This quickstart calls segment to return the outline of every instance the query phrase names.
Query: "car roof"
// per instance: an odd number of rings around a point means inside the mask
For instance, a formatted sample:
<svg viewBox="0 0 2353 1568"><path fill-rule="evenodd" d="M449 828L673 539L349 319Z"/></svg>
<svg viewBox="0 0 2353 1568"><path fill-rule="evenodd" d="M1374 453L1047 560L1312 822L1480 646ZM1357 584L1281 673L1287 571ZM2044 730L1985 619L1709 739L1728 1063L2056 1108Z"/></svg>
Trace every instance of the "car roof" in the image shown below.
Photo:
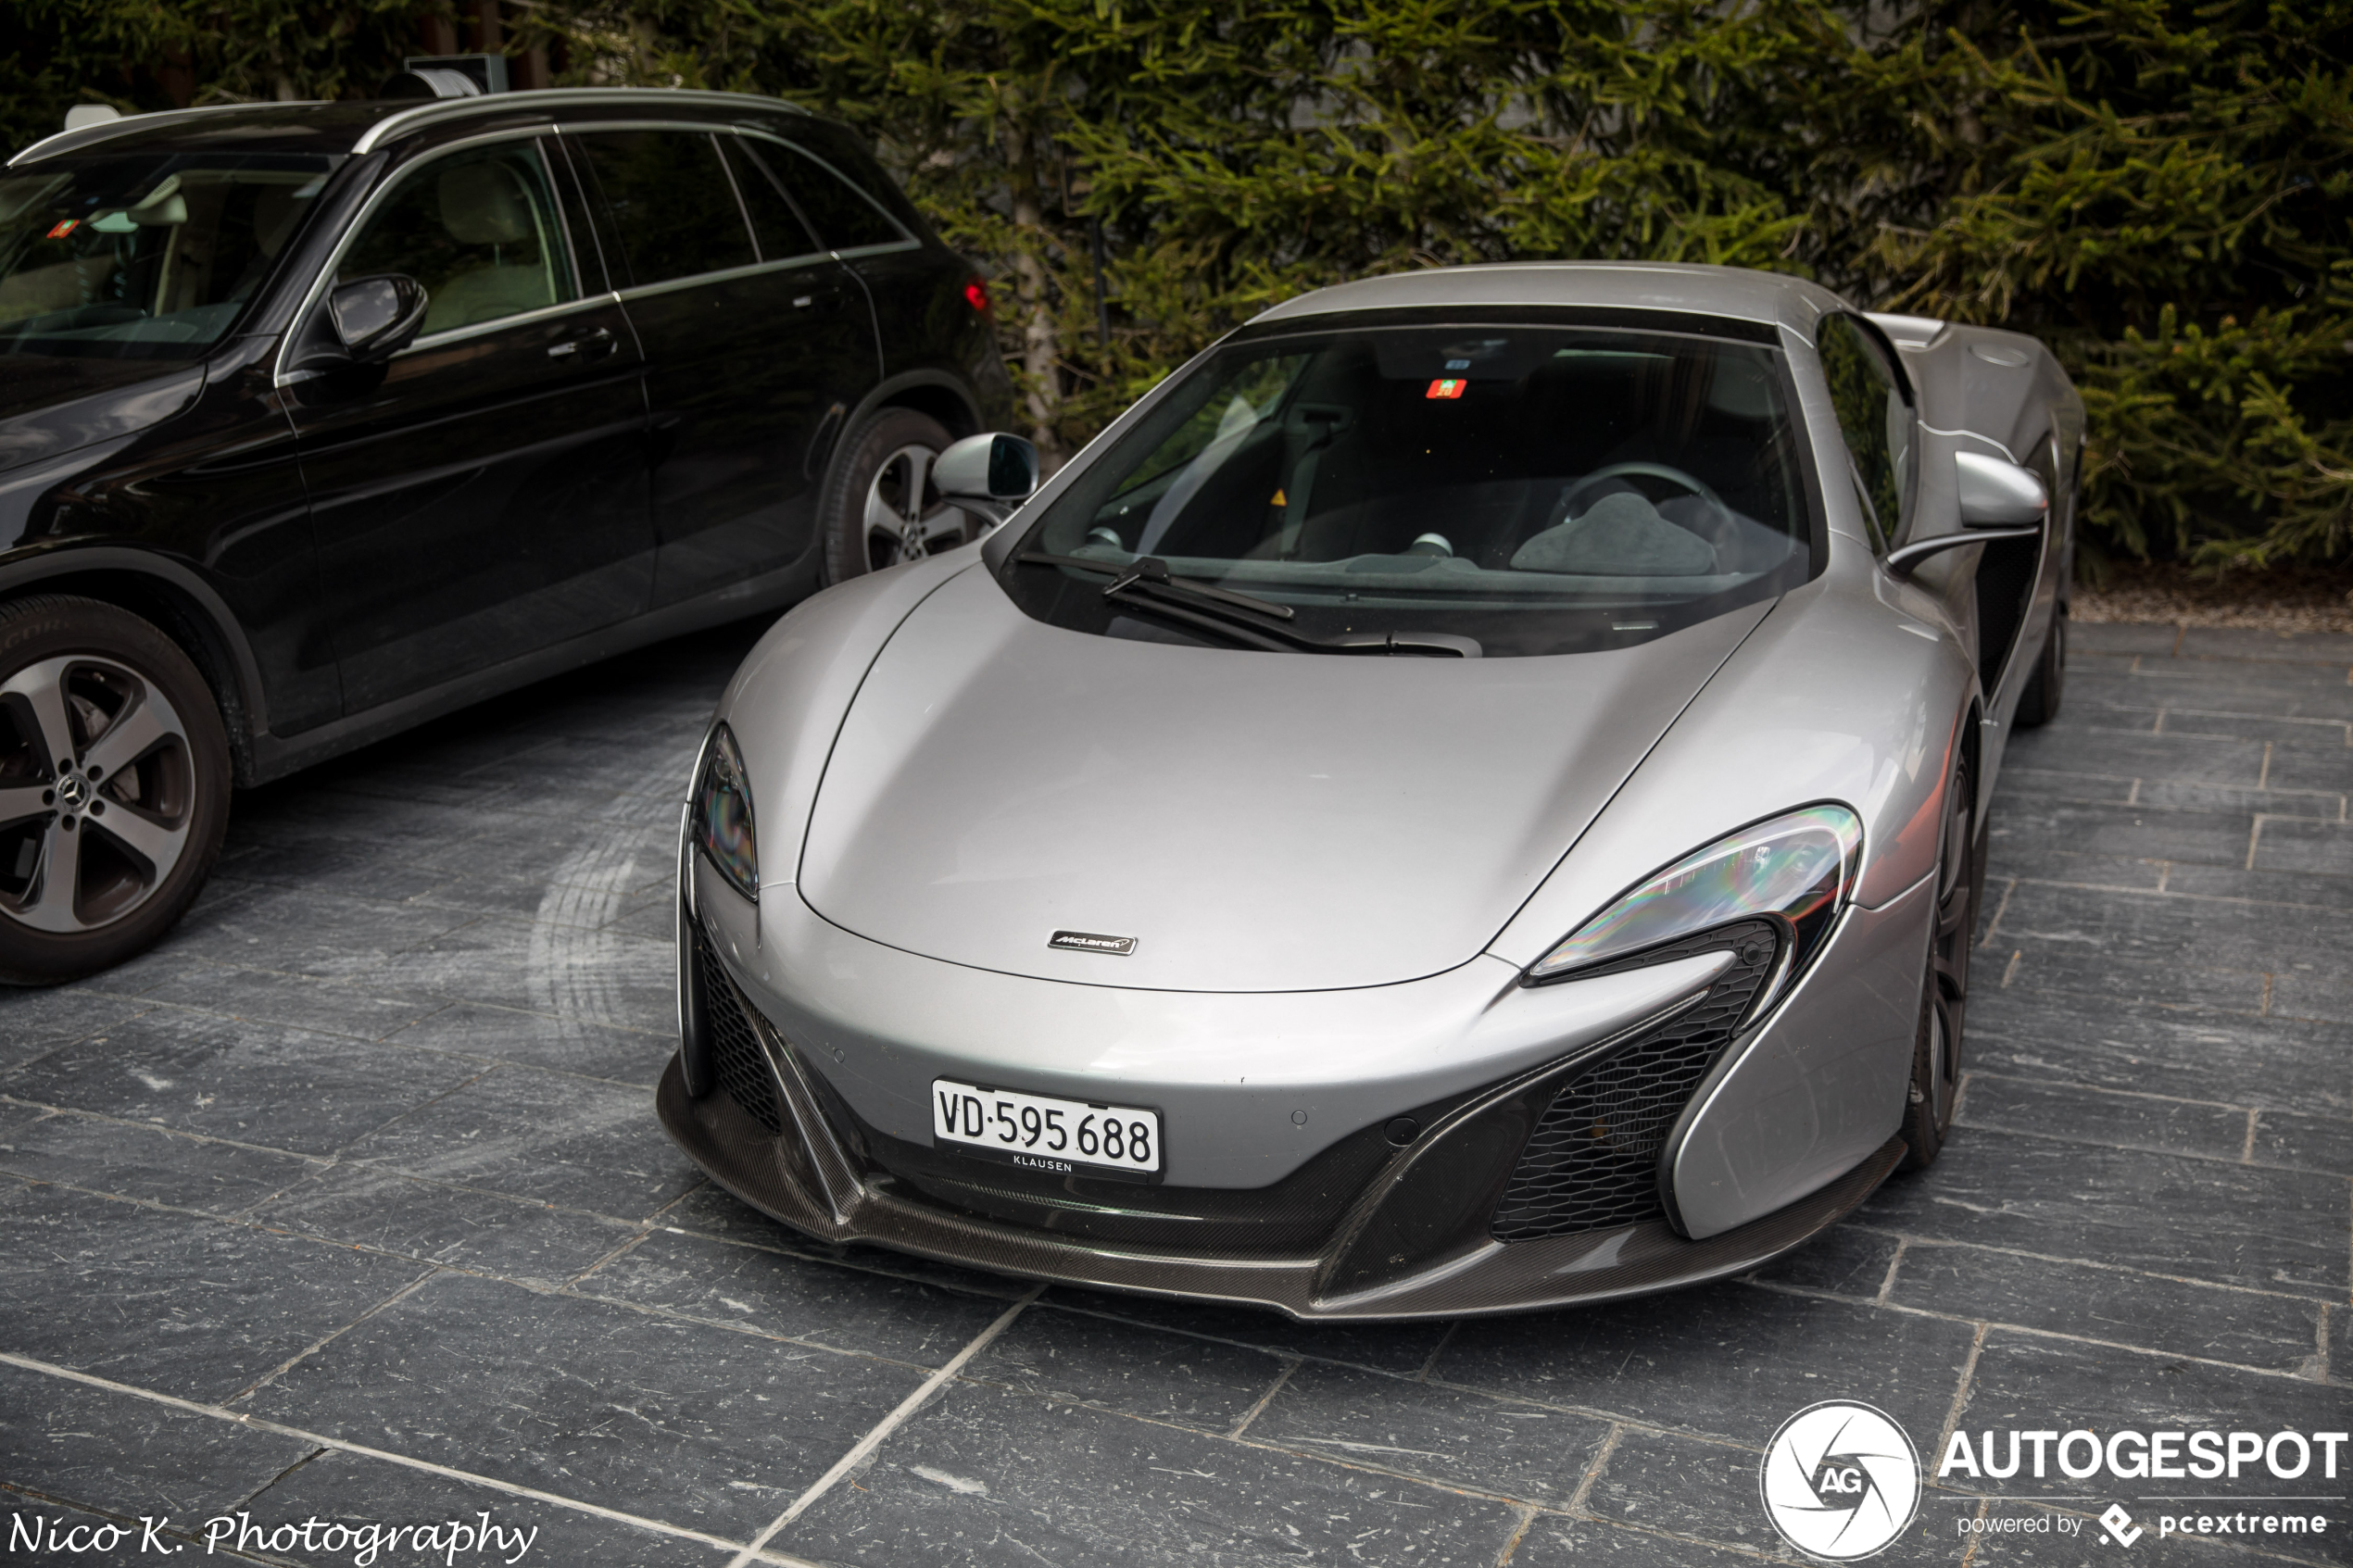
<svg viewBox="0 0 2353 1568"><path fill-rule="evenodd" d="M1581 307L1699 314L1789 328L1810 342L1814 321L1829 311L1849 308L1837 295L1806 280L1752 270L1698 264L1597 261L1527 261L1416 270L1350 282L1297 296L1259 314L1254 323L1269 323L1321 315L1373 309L1459 307Z"/></svg>
<svg viewBox="0 0 2353 1568"><path fill-rule="evenodd" d="M56 133L23 150L7 161L12 169L58 156L102 147L108 153L145 151L361 154L423 132L480 123L543 124L566 110L599 117L619 110L678 113L728 119L808 116L806 111L776 99L744 94L666 89L592 88L510 92L469 98L284 103L216 106L132 116Z"/></svg>

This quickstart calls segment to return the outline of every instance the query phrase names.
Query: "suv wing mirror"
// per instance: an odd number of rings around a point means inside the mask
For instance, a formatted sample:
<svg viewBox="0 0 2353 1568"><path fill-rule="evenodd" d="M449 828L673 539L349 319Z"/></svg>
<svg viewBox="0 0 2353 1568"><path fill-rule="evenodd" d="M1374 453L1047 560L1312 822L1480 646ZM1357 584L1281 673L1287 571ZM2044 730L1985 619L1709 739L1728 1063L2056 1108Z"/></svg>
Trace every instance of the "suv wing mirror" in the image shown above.
<svg viewBox="0 0 2353 1568"><path fill-rule="evenodd" d="M1890 553L1884 561L1889 571L1900 576L1908 575L1919 563L1945 551L1992 540L2036 536L2044 531L2049 516L2049 495L2040 478L2023 467L2001 458L1964 451L1954 456L1961 531L1918 540Z"/></svg>
<svg viewBox="0 0 2353 1568"><path fill-rule="evenodd" d="M330 319L342 346L355 363L373 363L391 358L414 339L423 321L429 302L427 291L414 279L398 273L360 278L336 286L327 297Z"/></svg>
<svg viewBox="0 0 2353 1568"><path fill-rule="evenodd" d="M1038 488L1039 462L1036 447L1026 439L1002 433L985 433L957 441L942 452L933 466L932 478L943 501L981 515L991 526L1003 521Z"/></svg>
<svg viewBox="0 0 2353 1568"><path fill-rule="evenodd" d="M311 331L308 335L314 345L293 369L312 370L380 363L392 358L411 343L422 328L429 303L428 291L413 278L398 274L383 274L352 280L335 286L327 295L321 315L326 332Z"/></svg>

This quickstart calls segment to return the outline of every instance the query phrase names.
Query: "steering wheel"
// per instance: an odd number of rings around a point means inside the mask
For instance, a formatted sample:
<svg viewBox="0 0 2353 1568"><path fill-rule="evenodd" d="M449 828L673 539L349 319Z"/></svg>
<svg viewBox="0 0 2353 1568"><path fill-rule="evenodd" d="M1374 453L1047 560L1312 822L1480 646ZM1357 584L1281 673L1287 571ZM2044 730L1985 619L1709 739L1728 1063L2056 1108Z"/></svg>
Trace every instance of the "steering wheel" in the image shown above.
<svg viewBox="0 0 2353 1568"><path fill-rule="evenodd" d="M1677 468L1660 463L1631 461L1608 465L1580 479L1564 491L1559 503L1565 521L1579 496L1609 479L1629 476L1639 476L1661 479L1684 488L1709 505L1726 521L1730 521L1730 512L1717 494L1704 482Z"/></svg>

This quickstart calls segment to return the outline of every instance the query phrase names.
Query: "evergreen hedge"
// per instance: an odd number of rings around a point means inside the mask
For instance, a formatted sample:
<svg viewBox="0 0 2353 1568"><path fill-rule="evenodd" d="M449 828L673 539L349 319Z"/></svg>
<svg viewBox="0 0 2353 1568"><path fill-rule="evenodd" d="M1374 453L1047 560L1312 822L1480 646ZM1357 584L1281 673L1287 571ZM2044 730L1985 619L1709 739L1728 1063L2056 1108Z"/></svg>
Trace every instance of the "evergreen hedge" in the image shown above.
<svg viewBox="0 0 2353 1568"><path fill-rule="evenodd" d="M1072 451L1120 407L1234 321L1307 287L1382 271L1467 261L1556 257L1702 260L1813 276L1868 306L2015 327L2050 341L2082 386L2091 413L2087 550L2252 566L2353 557L2353 0L2292 5L2248 0L1936 0L1904 10L1827 0L620 0L508 5L509 47L555 44L560 80L669 83L773 93L862 127L951 240L991 269L1029 432L1052 453ZM19 143L48 128L75 96L149 108L182 94L222 98L359 93L411 50L415 11L391 0L19 0L28 27L0 119Z"/></svg>

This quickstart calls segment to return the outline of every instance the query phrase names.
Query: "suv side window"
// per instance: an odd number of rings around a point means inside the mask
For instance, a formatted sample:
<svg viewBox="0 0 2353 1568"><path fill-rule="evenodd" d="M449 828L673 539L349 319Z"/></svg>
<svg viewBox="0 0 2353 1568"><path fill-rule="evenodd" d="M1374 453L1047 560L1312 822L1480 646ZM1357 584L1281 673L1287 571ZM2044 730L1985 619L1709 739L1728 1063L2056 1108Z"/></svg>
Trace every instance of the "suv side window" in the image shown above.
<svg viewBox="0 0 2353 1568"><path fill-rule="evenodd" d="M571 301L578 296L576 277L544 163L534 142L521 140L465 150L430 161L402 176L388 196L375 207L337 264L335 282L383 273L407 274L429 291L423 335L465 327Z"/></svg>
<svg viewBox="0 0 2353 1568"><path fill-rule="evenodd" d="M1916 437L1907 385L1888 360L1879 343L1849 317L1834 314L1820 320L1818 335L1818 353L1872 532L1874 549L1882 554L1905 531L1912 503Z"/></svg>
<svg viewBox="0 0 2353 1568"><path fill-rule="evenodd" d="M720 142L755 234L762 262L822 254L824 247L818 244L787 198L762 167L751 158L735 137L721 137Z"/></svg>
<svg viewBox="0 0 2353 1568"><path fill-rule="evenodd" d="M753 264L757 257L740 205L711 134L682 130L582 132L573 144L584 151L606 200L627 260L631 284L638 287Z"/></svg>
<svg viewBox="0 0 2353 1568"><path fill-rule="evenodd" d="M762 138L746 144L808 215L826 248L844 251L912 243L912 237L871 199L829 166L791 145Z"/></svg>

